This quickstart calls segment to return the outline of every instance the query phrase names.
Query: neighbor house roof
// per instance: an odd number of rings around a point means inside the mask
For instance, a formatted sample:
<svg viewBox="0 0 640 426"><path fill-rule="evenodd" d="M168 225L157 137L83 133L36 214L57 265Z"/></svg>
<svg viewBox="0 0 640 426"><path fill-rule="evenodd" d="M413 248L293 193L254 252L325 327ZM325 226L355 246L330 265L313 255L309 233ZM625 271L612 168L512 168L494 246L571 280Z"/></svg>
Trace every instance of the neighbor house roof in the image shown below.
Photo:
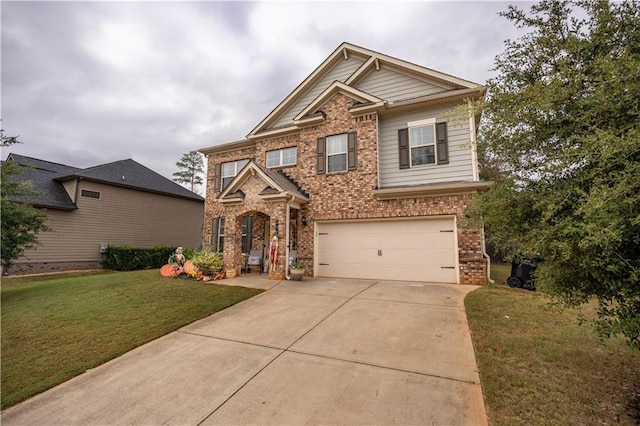
<svg viewBox="0 0 640 426"><path fill-rule="evenodd" d="M54 180L54 179L62 174L72 173L77 170L82 170L74 167L37 159L16 154L9 154L7 161L16 163L21 166L21 172L11 178L21 181L31 181L33 184L33 190L39 194L37 196L19 197L14 198L15 201L32 203L37 206L42 207L48 207L69 210L77 208L75 204L62 185Z"/></svg>
<svg viewBox="0 0 640 426"><path fill-rule="evenodd" d="M126 159L84 169L80 169L71 173L60 176L55 180L62 181L69 179L82 179L152 192L201 201L204 201L204 198L194 193L131 159Z"/></svg>
<svg viewBox="0 0 640 426"><path fill-rule="evenodd" d="M37 206L64 209L73 209L77 208L61 183L71 180L87 180L161 194L199 201L205 201L202 197L192 192L131 159L122 160L84 169L15 154L9 154L7 161L12 161L23 167L23 172L15 177L21 181L32 181L35 191L39 192L38 197L16 198L16 201L29 202Z"/></svg>

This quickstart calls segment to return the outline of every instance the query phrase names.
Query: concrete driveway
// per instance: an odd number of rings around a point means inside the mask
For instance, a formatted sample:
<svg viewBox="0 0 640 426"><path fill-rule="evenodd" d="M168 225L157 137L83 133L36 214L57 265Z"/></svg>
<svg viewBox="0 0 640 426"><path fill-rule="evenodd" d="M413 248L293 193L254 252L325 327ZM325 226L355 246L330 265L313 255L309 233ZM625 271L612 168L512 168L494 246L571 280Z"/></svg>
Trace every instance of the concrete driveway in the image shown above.
<svg viewBox="0 0 640 426"><path fill-rule="evenodd" d="M487 421L481 388L463 303L464 296L476 287L452 285L334 279L306 279L301 282L274 282L258 276L224 280L225 284L264 288L268 291L154 341L5 411L2 416L2 424L59 425L162 424L210 425L217 424L355 424L486 425Z"/></svg>

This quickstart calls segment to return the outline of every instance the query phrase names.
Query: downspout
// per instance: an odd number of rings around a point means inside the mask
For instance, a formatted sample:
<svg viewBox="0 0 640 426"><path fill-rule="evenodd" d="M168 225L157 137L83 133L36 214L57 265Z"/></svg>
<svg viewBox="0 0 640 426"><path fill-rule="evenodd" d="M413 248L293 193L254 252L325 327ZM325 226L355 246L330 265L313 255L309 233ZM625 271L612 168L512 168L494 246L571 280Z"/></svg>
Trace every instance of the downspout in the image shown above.
<svg viewBox="0 0 640 426"><path fill-rule="evenodd" d="M289 262L290 240L290 202L294 200L294 196L291 196L291 199L288 199L286 203L285 214L286 214L285 225L286 229L285 234L285 276L286 280L290 280L289 267Z"/></svg>
<svg viewBox="0 0 640 426"><path fill-rule="evenodd" d="M482 254L487 260L487 280L489 284L495 284L495 281L491 279L490 273L491 267L491 259L489 255L486 251L485 234L484 230L484 226L482 226L481 229L481 246Z"/></svg>

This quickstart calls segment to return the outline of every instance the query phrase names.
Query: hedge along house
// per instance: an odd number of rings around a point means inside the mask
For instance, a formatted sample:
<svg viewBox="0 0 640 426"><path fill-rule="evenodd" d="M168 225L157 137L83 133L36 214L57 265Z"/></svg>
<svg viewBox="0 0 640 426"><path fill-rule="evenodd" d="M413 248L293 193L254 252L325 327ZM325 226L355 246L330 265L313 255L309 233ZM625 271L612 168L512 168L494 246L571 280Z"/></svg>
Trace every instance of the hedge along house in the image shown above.
<svg viewBox="0 0 640 426"><path fill-rule="evenodd" d="M344 42L333 53L242 140L201 149L208 158L204 242L222 252L229 276L246 271L246 259L251 250L261 250L264 264L269 266L269 277L276 280L286 278L292 253L306 268L306 275L314 276L472 284L483 284L487 281L488 258L484 253L484 237L481 229L465 227L461 221L468 203L477 192L487 189L491 183L479 179L475 141L479 117L472 113L470 102L483 96L486 90L483 86ZM269 246L275 235L278 242L277 253Z"/></svg>
<svg viewBox="0 0 640 426"><path fill-rule="evenodd" d="M131 159L123 160L83 169L10 153L7 160L19 164L24 171L13 178L23 181L31 181L38 195L32 198L13 200L19 202L28 202L47 212L49 231L38 234L39 245L35 249L27 250L23 256L16 260L9 273L29 273L76 269L93 269L102 267L102 250L106 245L142 247L150 247L158 245L198 247L201 243L205 199Z"/></svg>

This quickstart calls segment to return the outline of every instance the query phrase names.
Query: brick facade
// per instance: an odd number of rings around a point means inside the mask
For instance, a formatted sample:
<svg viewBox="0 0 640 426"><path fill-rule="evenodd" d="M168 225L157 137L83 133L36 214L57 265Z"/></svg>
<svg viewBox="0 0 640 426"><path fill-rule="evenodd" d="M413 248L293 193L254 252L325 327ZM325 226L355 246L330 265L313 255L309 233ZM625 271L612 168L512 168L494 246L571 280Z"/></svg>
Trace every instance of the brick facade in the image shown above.
<svg viewBox="0 0 640 426"><path fill-rule="evenodd" d="M282 168L309 196L310 201L302 206L295 218L298 260L306 266L306 275L313 276L314 256L314 220L374 219L442 215L457 216L457 226L460 284L486 284L486 260L482 254L482 235L479 229L465 229L461 224L468 202L474 196L472 192L455 195L446 195L380 200L372 194L378 185L378 120L376 113L355 117L347 110L355 103L352 98L339 93L328 100L321 108L326 117L322 124L301 129L295 134L256 141L253 147L209 156L204 239L205 243L211 243L212 217L226 217L224 256L226 268L239 272L243 261L240 251L242 218L256 212L259 219L254 221L253 245L258 248L265 246L263 228L268 219L270 226L270 235L274 235L276 220L280 223L279 236L284 238L284 232L286 201L266 202L258 195L265 187L265 182L255 175L241 186L245 196L243 203L232 205L224 205L215 200L219 193L214 191L213 176L216 164L248 158L254 159L259 164L266 165L266 152L275 149L297 146L297 165ZM316 169L316 142L318 138L355 131L357 135L357 169L353 171L318 175ZM270 274L271 278L282 279L285 272L285 250L282 246L278 256L277 270ZM302 222L303 216L306 220L306 227Z"/></svg>

